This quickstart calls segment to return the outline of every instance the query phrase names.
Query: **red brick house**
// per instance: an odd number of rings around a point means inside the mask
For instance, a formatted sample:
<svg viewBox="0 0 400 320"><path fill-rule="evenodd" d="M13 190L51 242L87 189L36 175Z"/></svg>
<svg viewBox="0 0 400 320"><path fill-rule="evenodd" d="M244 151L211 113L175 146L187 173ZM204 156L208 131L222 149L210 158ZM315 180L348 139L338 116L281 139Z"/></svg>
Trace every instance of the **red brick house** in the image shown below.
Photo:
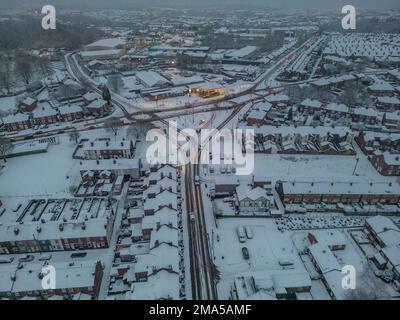
<svg viewBox="0 0 400 320"><path fill-rule="evenodd" d="M388 83L376 83L368 87L368 92L372 95L384 97L382 96L393 96L395 90L392 85L391 85Z"/></svg>
<svg viewBox="0 0 400 320"><path fill-rule="evenodd" d="M105 101L101 99L96 99L98 100L95 100L88 105L86 107L87 110L93 114L97 115L101 115L106 114L110 111L110 105Z"/></svg>
<svg viewBox="0 0 400 320"><path fill-rule="evenodd" d="M394 129L399 129L400 127L400 112L396 111L398 112L385 113L383 117L383 123L386 127Z"/></svg>
<svg viewBox="0 0 400 320"><path fill-rule="evenodd" d="M255 110L251 110L249 114L247 116L247 120L246 118L247 125L251 126L254 125L262 125L266 123L265 119L266 117L267 112L262 110L254 109Z"/></svg>
<svg viewBox="0 0 400 320"><path fill-rule="evenodd" d="M389 133L369 131L361 131L355 139L362 151L366 154L372 154L376 151L390 151L394 152L400 148L400 134L394 133Z"/></svg>
<svg viewBox="0 0 400 320"><path fill-rule="evenodd" d="M18 104L18 108L22 111L27 112L32 112L37 106L37 100L30 97L28 97L26 98Z"/></svg>
<svg viewBox="0 0 400 320"><path fill-rule="evenodd" d="M84 113L82 108L81 107L76 105L71 105L73 106L67 106L59 107L59 114L60 120L64 122L68 121L72 121L76 120L81 119L84 117Z"/></svg>
<svg viewBox="0 0 400 320"><path fill-rule="evenodd" d="M388 176L400 176L400 154L392 154L388 152L381 153L379 152L369 157L369 159L372 164L375 168L381 175Z"/></svg>
<svg viewBox="0 0 400 320"><path fill-rule="evenodd" d="M32 127L30 116L27 114L18 113L14 115L10 115L4 118L3 121L5 128L8 131L16 131L28 129Z"/></svg>
<svg viewBox="0 0 400 320"><path fill-rule="evenodd" d="M41 263L35 263L29 264L24 268L4 268L0 269L0 274L2 279L7 279L6 281L2 281L0 285L0 297L15 299L20 299L26 297L38 297L46 299L55 296L59 296L65 299L71 299L76 294L82 293L90 295L92 299L96 299L98 296L103 275L103 267L101 261L81 261L72 263L68 262L55 262L50 266L56 269L56 280L54 284L54 288L44 288L42 283L43 275L43 267L47 267Z"/></svg>
<svg viewBox="0 0 400 320"><path fill-rule="evenodd" d="M400 200L400 188L398 184L392 183L377 182L373 183L355 182L316 182L312 181L308 182L294 182L277 182L276 189L281 199L284 204L299 203L318 203L322 202L331 203L355 203L362 202L375 203L377 202L395 204Z"/></svg>
<svg viewBox="0 0 400 320"><path fill-rule="evenodd" d="M43 125L55 123L58 121L58 115L56 110L50 107L43 107L39 109L36 109L33 113L33 120L34 124L38 125Z"/></svg>
<svg viewBox="0 0 400 320"><path fill-rule="evenodd" d="M94 101L98 99L98 95L97 95L93 92L87 92L84 96L83 94L83 99L86 105L88 105L92 103Z"/></svg>

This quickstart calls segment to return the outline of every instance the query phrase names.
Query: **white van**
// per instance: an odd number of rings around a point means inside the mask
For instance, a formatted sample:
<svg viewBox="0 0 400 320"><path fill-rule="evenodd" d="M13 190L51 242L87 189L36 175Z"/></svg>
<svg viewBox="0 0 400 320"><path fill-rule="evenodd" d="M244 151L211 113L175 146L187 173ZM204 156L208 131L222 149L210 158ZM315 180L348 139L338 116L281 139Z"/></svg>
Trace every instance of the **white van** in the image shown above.
<svg viewBox="0 0 400 320"><path fill-rule="evenodd" d="M245 231L243 226L238 226L237 229L237 233L240 244L241 243L247 242L246 241Z"/></svg>
<svg viewBox="0 0 400 320"><path fill-rule="evenodd" d="M245 228L245 232L246 236L248 239L252 239L254 236L253 232L250 226L246 226Z"/></svg>

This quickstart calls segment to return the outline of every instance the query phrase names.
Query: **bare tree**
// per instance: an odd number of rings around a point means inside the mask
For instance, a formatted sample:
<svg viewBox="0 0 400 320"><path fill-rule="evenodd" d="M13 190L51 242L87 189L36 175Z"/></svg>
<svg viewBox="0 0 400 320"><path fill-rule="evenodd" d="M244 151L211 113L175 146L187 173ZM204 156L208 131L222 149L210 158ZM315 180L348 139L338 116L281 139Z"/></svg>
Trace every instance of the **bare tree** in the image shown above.
<svg viewBox="0 0 400 320"><path fill-rule="evenodd" d="M117 134L119 129L122 125L122 124L121 120L116 117L110 117L105 120L103 125L106 130L106 131L110 131L114 133L115 137Z"/></svg>
<svg viewBox="0 0 400 320"><path fill-rule="evenodd" d="M0 120L3 121L3 119L12 113L10 110L6 111L4 110L0 110Z"/></svg>
<svg viewBox="0 0 400 320"><path fill-rule="evenodd" d="M69 133L70 142L71 141L75 141L76 145L77 144L80 137L80 135L79 131L75 128L74 130Z"/></svg>
<svg viewBox="0 0 400 320"><path fill-rule="evenodd" d="M0 89L6 89L8 95L10 93L12 85L11 72L9 66L4 69L0 70Z"/></svg>
<svg viewBox="0 0 400 320"><path fill-rule="evenodd" d="M110 75L109 75L107 79L107 86L113 91L117 93L119 93L124 84L121 75L118 73L114 73Z"/></svg>
<svg viewBox="0 0 400 320"><path fill-rule="evenodd" d="M127 137L132 138L138 139L145 134L151 129L153 128L150 123L144 122L137 122L137 123L130 125L127 130Z"/></svg>
<svg viewBox="0 0 400 320"><path fill-rule="evenodd" d="M31 82L30 81L32 78L34 71L32 60L30 57L24 56L19 58L16 64L16 71L18 75L22 78L26 85L27 85Z"/></svg>
<svg viewBox="0 0 400 320"><path fill-rule="evenodd" d="M40 72L42 77L45 77L50 75L51 73L51 69L50 64L48 60L38 59L36 63L37 68Z"/></svg>
<svg viewBox="0 0 400 320"><path fill-rule="evenodd" d="M13 67L12 58L6 53L4 59L1 59L0 64L0 88L6 89L8 94L10 93L13 82Z"/></svg>
<svg viewBox="0 0 400 320"><path fill-rule="evenodd" d="M384 282L375 275L369 263L365 263L363 273L357 278L356 285L356 289L350 290L346 293L345 298L347 300L376 300L389 299L390 297L388 293L384 289Z"/></svg>
<svg viewBox="0 0 400 320"><path fill-rule="evenodd" d="M6 137L0 137L0 155L3 159L5 163L6 161L6 156L13 150L14 146L11 140L12 139L10 139Z"/></svg>
<svg viewBox="0 0 400 320"><path fill-rule="evenodd" d="M72 186L69 186L69 191L71 194L71 195L75 196L76 192L78 191L78 187L74 185L70 185Z"/></svg>

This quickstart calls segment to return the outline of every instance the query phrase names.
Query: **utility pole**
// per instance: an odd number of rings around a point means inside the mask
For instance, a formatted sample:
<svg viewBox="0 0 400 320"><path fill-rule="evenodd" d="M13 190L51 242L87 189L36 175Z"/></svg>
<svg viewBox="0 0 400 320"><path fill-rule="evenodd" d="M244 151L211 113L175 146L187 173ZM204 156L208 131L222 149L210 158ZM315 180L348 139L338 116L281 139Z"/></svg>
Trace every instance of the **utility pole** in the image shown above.
<svg viewBox="0 0 400 320"><path fill-rule="evenodd" d="M359 161L359 159L357 156L356 161L356 162L352 175L354 175Z"/></svg>

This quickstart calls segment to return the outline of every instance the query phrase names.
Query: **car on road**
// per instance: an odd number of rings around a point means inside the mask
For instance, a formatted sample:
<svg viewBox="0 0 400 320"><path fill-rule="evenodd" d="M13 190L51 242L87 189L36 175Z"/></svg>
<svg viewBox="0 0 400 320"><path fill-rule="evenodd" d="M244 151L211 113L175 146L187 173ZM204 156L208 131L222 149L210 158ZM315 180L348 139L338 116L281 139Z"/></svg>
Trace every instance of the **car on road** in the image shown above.
<svg viewBox="0 0 400 320"><path fill-rule="evenodd" d="M244 247L240 250L242 250L242 254L244 259L247 260L249 260L250 259L249 252L247 248L248 247Z"/></svg>
<svg viewBox="0 0 400 320"><path fill-rule="evenodd" d="M0 264L5 263L9 263L13 262L14 258L13 257L10 257L6 258L0 258Z"/></svg>
<svg viewBox="0 0 400 320"><path fill-rule="evenodd" d="M43 254L45 255L41 255L38 259L40 261L46 261L51 259L52 255L50 254Z"/></svg>
<svg viewBox="0 0 400 320"><path fill-rule="evenodd" d="M19 258L19 262L29 262L34 260L34 256L32 255L28 255L30 254L26 255L25 255Z"/></svg>
<svg viewBox="0 0 400 320"><path fill-rule="evenodd" d="M81 258L86 257L87 253L88 252L76 252L78 253L73 253L71 254L71 258Z"/></svg>

